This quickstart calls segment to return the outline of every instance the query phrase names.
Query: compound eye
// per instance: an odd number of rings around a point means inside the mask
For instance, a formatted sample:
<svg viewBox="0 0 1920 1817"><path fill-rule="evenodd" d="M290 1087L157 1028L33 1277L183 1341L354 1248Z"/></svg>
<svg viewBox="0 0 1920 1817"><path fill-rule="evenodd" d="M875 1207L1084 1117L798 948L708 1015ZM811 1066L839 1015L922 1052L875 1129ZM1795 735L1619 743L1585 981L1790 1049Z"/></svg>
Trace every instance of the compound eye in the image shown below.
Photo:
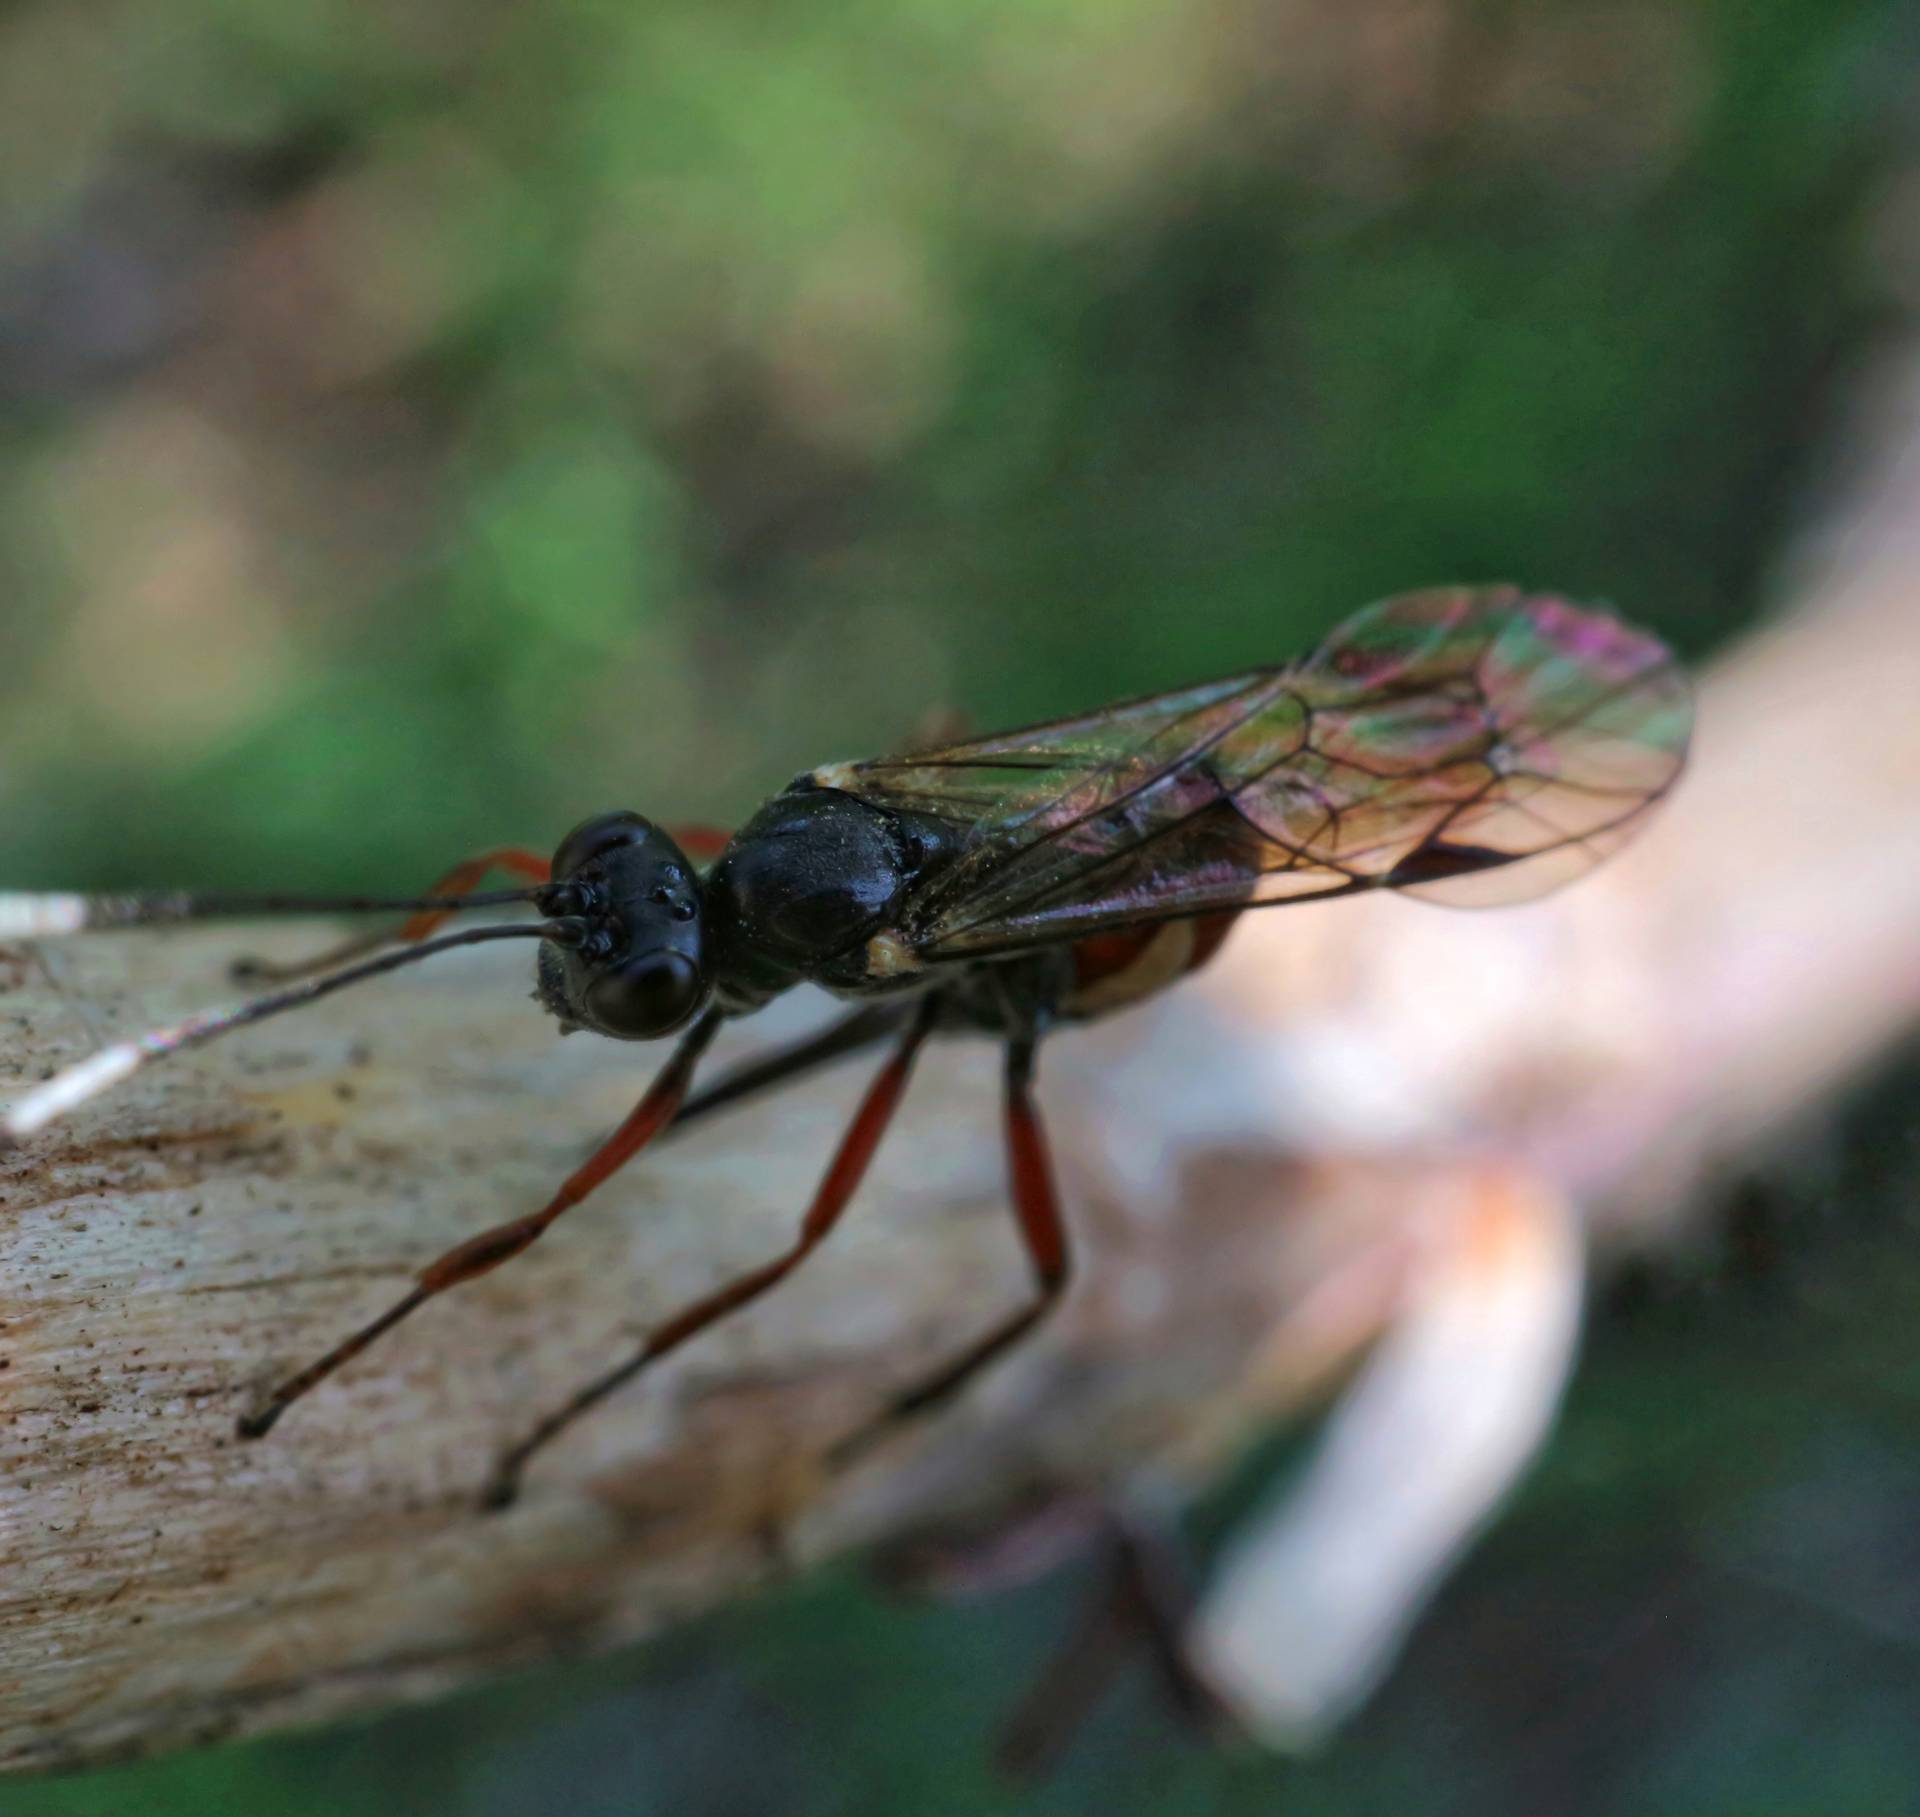
<svg viewBox="0 0 1920 1817"><path fill-rule="evenodd" d="M650 1039L670 1033L691 1016L705 993L696 965L683 954L668 951L651 954L604 971L587 986L583 1004L597 1025L607 1033L621 1038Z"/></svg>
<svg viewBox="0 0 1920 1817"><path fill-rule="evenodd" d="M598 815L582 822L564 838L556 852L553 864L553 875L556 881L575 876L596 859L619 847L644 842L653 832L652 823L636 813L624 811Z"/></svg>

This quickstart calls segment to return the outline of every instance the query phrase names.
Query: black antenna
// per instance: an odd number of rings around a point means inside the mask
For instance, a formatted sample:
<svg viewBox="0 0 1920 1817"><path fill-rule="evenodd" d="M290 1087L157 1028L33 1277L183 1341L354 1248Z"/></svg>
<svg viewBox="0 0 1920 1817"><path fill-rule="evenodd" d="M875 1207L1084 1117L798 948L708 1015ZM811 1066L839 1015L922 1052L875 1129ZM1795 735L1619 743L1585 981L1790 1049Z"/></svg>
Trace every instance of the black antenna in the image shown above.
<svg viewBox="0 0 1920 1817"><path fill-rule="evenodd" d="M0 941L61 936L88 930L156 925L218 918L275 915L395 913L458 910L536 902L547 886L450 896L391 899L387 898L169 892L126 894L0 893Z"/></svg>
<svg viewBox="0 0 1920 1817"><path fill-rule="evenodd" d="M307 1004L355 984L455 948L498 940L536 938L572 945L584 937L585 923L569 917L540 923L493 926L462 931L403 947L361 964L218 1011L205 1012L102 1049L58 1073L15 1102L0 1121L0 1148L18 1143L157 1060Z"/></svg>

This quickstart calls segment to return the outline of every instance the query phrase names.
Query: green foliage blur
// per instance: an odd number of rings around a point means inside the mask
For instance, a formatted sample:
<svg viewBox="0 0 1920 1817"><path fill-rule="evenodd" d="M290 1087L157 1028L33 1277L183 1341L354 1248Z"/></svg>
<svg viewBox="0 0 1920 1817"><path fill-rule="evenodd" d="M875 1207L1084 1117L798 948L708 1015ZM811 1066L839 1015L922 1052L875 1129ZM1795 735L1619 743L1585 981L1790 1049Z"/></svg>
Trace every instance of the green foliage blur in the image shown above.
<svg viewBox="0 0 1920 1817"><path fill-rule="evenodd" d="M1897 9L1881 0L1667 6L954 4L717 7L183 0L164 9L16 7L0 27L0 806L9 882L413 883L477 842L553 839L607 805L724 820L811 763L895 745L941 707L985 724L1052 713L1298 651L1355 604L1410 584L1511 577L1615 601L1697 650L1755 604L1819 418L1825 380L1870 306L1856 256Z"/></svg>
<svg viewBox="0 0 1920 1817"><path fill-rule="evenodd" d="M1914 102L1914 26L1898 0L1206 0L655 1L175 0L162 9L25 0L0 12L0 878L8 885L416 886L473 846L557 836L604 807L724 822L809 764L899 744L942 708L989 727L1294 654L1349 608L1403 586L1509 578L1609 600L1700 654L1757 611L1836 430L1835 393L1891 304L1874 257L1897 185L1895 118ZM1539 1485L1445 1606L1380 1712L1326 1762L1295 1772L1189 1753L1141 1699L1105 1722L1036 1810L1905 1811L1920 1764L1888 1700L1916 1708L1914 1605L1887 1658L1700 1631L1619 1591L1656 1564L1716 1611L1646 1507L1698 1513L1677 1482L1711 1462L1679 1410L1711 1361L1667 1327L1602 1349ZM1001 1806L980 1762L994 1713L1068 1601L1057 1587L990 1611L907 1616L836 1579L648 1654L340 1736L218 1751L86 1780L0 1787L0 1813L430 1811L621 1811L963 1812ZM1648 1774L1584 1769L1636 1739L1610 1691L1673 1631L1696 1642L1702 1677ZM1820 1336L1777 1307L1723 1314L1715 1343L1762 1358ZM1551 1645L1567 1698L1526 1729L1511 1685ZM1920 1470L1912 1399L1875 1484ZM1717 1492L1787 1497L1799 1452ZM1795 1727L1817 1671L1831 1726ZM1619 1484L1640 1471L1666 1487L1624 1511Z"/></svg>

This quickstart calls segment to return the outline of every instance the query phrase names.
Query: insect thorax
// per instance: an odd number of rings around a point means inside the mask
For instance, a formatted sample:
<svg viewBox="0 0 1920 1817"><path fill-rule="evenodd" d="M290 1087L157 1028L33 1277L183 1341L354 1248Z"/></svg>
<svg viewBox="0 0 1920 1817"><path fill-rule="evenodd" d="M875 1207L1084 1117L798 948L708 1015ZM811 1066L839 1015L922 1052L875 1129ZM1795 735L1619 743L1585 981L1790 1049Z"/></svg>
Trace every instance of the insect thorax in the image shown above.
<svg viewBox="0 0 1920 1817"><path fill-rule="evenodd" d="M946 822L892 812L804 779L766 804L740 829L707 878L704 895L718 960L717 979L722 998L734 1009L751 1008L803 980L858 996L911 988L924 981L921 966L898 924L914 890L950 858L959 845L956 830Z"/></svg>

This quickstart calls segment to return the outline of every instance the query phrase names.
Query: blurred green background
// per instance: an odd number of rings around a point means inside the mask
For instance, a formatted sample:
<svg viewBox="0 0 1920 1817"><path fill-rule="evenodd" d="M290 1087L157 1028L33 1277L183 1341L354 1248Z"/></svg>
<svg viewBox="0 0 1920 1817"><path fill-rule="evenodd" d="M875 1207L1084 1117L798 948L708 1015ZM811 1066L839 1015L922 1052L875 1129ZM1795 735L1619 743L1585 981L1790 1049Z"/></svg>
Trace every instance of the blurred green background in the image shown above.
<svg viewBox="0 0 1920 1817"><path fill-rule="evenodd" d="M546 843L594 809L726 821L806 765L900 743L941 707L991 726L1289 655L1366 598L1433 581L1512 578L1609 599L1701 654L1767 605L1781 553L1844 452L1841 389L1914 300L1918 20L1896 0L1551 4L1498 0L655 1L174 1L165 8L18 0L0 12L0 862L6 884L413 887L477 844ZM1728 1286L1712 1263L1603 1317L1565 1429L1520 1509L1451 1590L1382 1703L1323 1760L1296 1770L1198 1755L1139 1697L1104 1718L1035 1810L1891 1812L1920 1808L1920 1379L1905 1331L1920 1300L1906 1075L1855 1109L1830 1167L1765 1200L1789 1231L1784 1277ZM902 1612L835 1578L648 1652L344 1734L233 1748L83 1780L0 1786L0 1816L129 1811L966 1811L1000 1807L982 1760L994 1713L1073 1598L1066 1583L969 1611Z"/></svg>

